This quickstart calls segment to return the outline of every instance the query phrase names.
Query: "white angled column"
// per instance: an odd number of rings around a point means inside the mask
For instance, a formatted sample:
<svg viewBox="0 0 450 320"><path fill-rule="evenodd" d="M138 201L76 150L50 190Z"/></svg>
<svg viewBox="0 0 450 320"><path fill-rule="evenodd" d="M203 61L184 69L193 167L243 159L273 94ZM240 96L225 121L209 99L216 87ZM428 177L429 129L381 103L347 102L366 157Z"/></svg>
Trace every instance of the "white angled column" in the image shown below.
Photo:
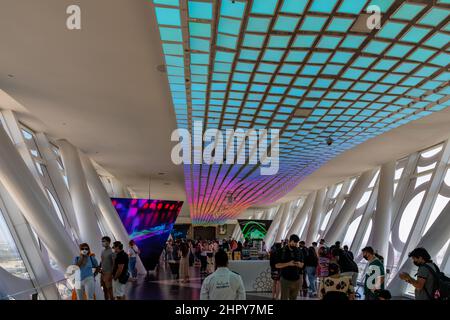
<svg viewBox="0 0 450 320"><path fill-rule="evenodd" d="M111 200L90 159L84 154L79 152L83 169L89 186L96 200L103 217L114 236L115 239L122 242L126 248L130 239L128 234L116 210L113 206ZM137 269L140 274L145 274L146 272L145 267L138 256L137 263Z"/></svg>
<svg viewBox="0 0 450 320"><path fill-rule="evenodd" d="M79 234L79 230L71 198L70 193L66 186L58 164L57 156L51 148L49 141L44 133L36 133L36 142L43 157L46 161L47 170L51 179L52 183L63 208L70 225L73 228L77 235Z"/></svg>
<svg viewBox="0 0 450 320"><path fill-rule="evenodd" d="M326 195L326 187L317 191L317 194L314 201L314 205L312 209L311 218L308 224L308 229L306 239L306 245L309 246L316 240L320 226L321 217L324 211L324 203Z"/></svg>
<svg viewBox="0 0 450 320"><path fill-rule="evenodd" d="M73 205L80 231L80 241L88 243L95 254L99 256L101 252L101 241L102 235L99 228L94 208L88 187L78 151L79 150L66 140L58 140L58 144L66 172Z"/></svg>
<svg viewBox="0 0 450 320"><path fill-rule="evenodd" d="M129 241L129 236L116 210L112 204L111 200L98 175L92 163L88 157L80 152L81 163L86 177L87 182L93 194L104 218L109 228L113 234L115 239L122 242L125 246Z"/></svg>
<svg viewBox="0 0 450 320"><path fill-rule="evenodd" d="M264 211L262 211L258 213L255 218L258 219L262 219L262 218L264 215Z"/></svg>
<svg viewBox="0 0 450 320"><path fill-rule="evenodd" d="M291 234L296 234L300 236L300 230L304 223L307 217L308 213L312 208L316 195L317 191L312 191L307 197L305 201L296 216L288 232L289 236Z"/></svg>
<svg viewBox="0 0 450 320"><path fill-rule="evenodd" d="M2 126L0 126L0 181L6 189L27 220L34 228L39 237L47 246L54 256L58 263L63 269L70 265L74 256L78 250L63 226L57 218L53 208L32 174L28 169L24 161L12 143Z"/></svg>
<svg viewBox="0 0 450 320"><path fill-rule="evenodd" d="M285 204L283 204L279 206L277 210L267 233L264 240L267 246L267 247L271 247L275 241L275 239L276 233L279 228L281 218L284 211Z"/></svg>
<svg viewBox="0 0 450 320"><path fill-rule="evenodd" d="M392 161L381 166L378 190L377 204L373 222L373 235L372 246L378 253L386 259L388 254L390 230L391 230L392 209L394 188L394 181L396 162Z"/></svg>
<svg viewBox="0 0 450 320"><path fill-rule="evenodd" d="M232 236L231 237L232 239L237 240L238 230L240 228L239 224L236 224L233 230Z"/></svg>
<svg viewBox="0 0 450 320"><path fill-rule="evenodd" d="M112 185L112 187L114 192L114 196L119 198L123 198L126 197L125 190L124 186L123 185L118 179L114 178L111 179Z"/></svg>
<svg viewBox="0 0 450 320"><path fill-rule="evenodd" d="M349 197L340 211L333 222L330 228L327 232L324 238L328 243L333 243L336 241L341 241L344 239L341 239L344 235L345 230L349 223L360 200L367 189L376 171L374 170L370 170L363 173L358 179L356 183L351 192Z"/></svg>
<svg viewBox="0 0 450 320"><path fill-rule="evenodd" d="M285 203L283 214L281 218L278 230L275 238L275 242L280 242L285 239L285 234L289 219L290 212L292 204L292 202L287 202L289 203Z"/></svg>

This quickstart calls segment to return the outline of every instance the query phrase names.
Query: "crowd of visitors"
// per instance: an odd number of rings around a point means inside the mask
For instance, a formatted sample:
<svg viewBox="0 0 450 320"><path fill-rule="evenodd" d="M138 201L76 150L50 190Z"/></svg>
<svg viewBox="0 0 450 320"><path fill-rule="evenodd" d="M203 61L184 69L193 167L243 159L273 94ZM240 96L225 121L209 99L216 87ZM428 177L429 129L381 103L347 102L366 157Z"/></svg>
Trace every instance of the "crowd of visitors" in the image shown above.
<svg viewBox="0 0 450 320"><path fill-rule="evenodd" d="M197 240L197 241L182 239L175 240L168 240L163 252L164 259L170 266L172 274L183 283L189 282L190 276L190 268L196 263L200 265L200 272L203 277L213 273L216 270L215 255L219 250L223 250L225 252L231 252L232 258L235 259L235 254L239 252L241 253L246 243L230 239L216 240Z"/></svg>
<svg viewBox="0 0 450 320"><path fill-rule="evenodd" d="M322 238L319 244L313 242L309 247L294 234L289 239L273 245L271 252L271 264L273 284L273 299L294 300L300 295L305 297L325 299L330 299L335 297L339 299L354 299L359 271L358 266L354 260L354 255L346 245L342 249L339 240L333 245L328 247ZM382 264L375 254L372 248L368 247L363 249L363 255L369 262L369 267L365 278L364 289L365 299L373 299L375 290L384 290L384 269Z"/></svg>
<svg viewBox="0 0 450 320"><path fill-rule="evenodd" d="M360 278L362 282L358 283L359 269L355 260L355 256L346 245L342 247L339 241L328 247L325 240L321 239L319 245L314 241L308 249L297 235L291 235L289 239L274 244L270 252L270 263L273 282L272 299L296 300L299 295L319 298L325 300L352 300L360 296L356 290L361 284L365 300L391 300L391 294L385 287L386 274L384 259L370 246L363 248L360 255L368 263L365 267L365 274ZM419 269L415 278L404 272L399 273L399 278L415 286L415 300L422 300L447 299L450 279L443 274L432 260L425 248L417 248L408 255Z"/></svg>
<svg viewBox="0 0 450 320"><path fill-rule="evenodd" d="M273 245L268 253L270 261L271 277L273 281L272 296L273 300L296 300L299 296L325 300L353 300L364 296L364 300L388 300L392 298L390 292L385 288L386 276L384 259L370 246L364 247L358 255L358 259L363 258L367 263L361 271L355 261L355 255L345 244L342 248L339 240L329 247L324 238L307 246L295 233L287 239ZM236 258L249 246L247 242L240 242L230 238L221 240L192 240L180 239L167 241L162 256L163 262L168 264L174 277L182 283L190 283L192 267L199 267L202 278L201 300L214 300L218 299L237 300L245 299L246 293L241 276L228 269L228 260ZM125 289L127 281L136 281L137 277L136 261L141 251L132 239L125 251L122 242L117 241L112 244L109 237L101 238L103 249L100 261L93 255L88 244L84 243L80 245L80 255L74 258L73 264L80 268L80 288L73 292L74 299L95 299L95 278L99 273L105 300L125 300ZM414 277L404 272L399 272L399 278L415 287L415 300L432 300L448 297L448 280L431 258L425 248L417 248L408 255L419 270ZM261 250L266 250L264 242ZM360 271L366 272L360 276Z"/></svg>

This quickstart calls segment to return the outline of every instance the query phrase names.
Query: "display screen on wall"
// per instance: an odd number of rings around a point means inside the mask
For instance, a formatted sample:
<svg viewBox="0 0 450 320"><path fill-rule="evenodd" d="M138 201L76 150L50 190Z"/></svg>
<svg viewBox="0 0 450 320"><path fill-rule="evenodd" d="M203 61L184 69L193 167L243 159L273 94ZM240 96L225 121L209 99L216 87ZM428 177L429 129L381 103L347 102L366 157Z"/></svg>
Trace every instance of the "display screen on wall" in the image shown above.
<svg viewBox="0 0 450 320"><path fill-rule="evenodd" d="M240 220L239 218L238 222L242 231L243 235L246 240L253 240L264 239L270 226L272 222L272 220Z"/></svg>
<svg viewBox="0 0 450 320"><path fill-rule="evenodd" d="M174 224L180 212L183 202L147 199L112 198L112 203L119 215L131 239L135 241L141 252L140 257L144 265L147 270L153 270L156 266L165 244L172 230ZM123 248L127 247L126 243Z"/></svg>
<svg viewBox="0 0 450 320"><path fill-rule="evenodd" d="M189 224L175 224L173 227L171 234L173 239L175 240L178 239L186 239L188 231L191 225Z"/></svg>

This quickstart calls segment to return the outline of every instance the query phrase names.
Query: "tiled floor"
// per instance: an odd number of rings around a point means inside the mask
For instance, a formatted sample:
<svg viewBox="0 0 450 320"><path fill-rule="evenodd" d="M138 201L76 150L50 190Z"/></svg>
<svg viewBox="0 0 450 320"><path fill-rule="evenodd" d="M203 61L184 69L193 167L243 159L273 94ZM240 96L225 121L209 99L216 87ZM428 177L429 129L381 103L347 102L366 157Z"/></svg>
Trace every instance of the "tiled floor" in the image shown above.
<svg viewBox="0 0 450 320"><path fill-rule="evenodd" d="M191 281L188 283L182 283L171 274L169 267L162 264L161 269L157 272L151 273L146 280L144 276L140 276L137 282L129 282L127 285L127 299L134 300L199 300L200 296L200 291L202 282L205 277L200 275L199 268L191 267ZM247 300L272 300L272 296L271 292L247 292ZM316 298L307 298L298 296L298 300L316 300ZM392 297L396 300L403 300L403 297ZM358 292L362 293L362 289L360 286ZM365 298L362 296L356 299L360 300Z"/></svg>
<svg viewBox="0 0 450 320"><path fill-rule="evenodd" d="M199 268L191 267L191 278L189 283L182 283L172 275L168 266L162 264L161 269L156 272L150 274L147 281L144 276L140 276L137 282L129 282L127 285L127 299L134 300L198 300L200 297L201 284L204 277L200 275ZM262 292L247 292L247 300L271 300L272 296L271 292L264 293ZM299 298L300 299L309 299L307 298Z"/></svg>

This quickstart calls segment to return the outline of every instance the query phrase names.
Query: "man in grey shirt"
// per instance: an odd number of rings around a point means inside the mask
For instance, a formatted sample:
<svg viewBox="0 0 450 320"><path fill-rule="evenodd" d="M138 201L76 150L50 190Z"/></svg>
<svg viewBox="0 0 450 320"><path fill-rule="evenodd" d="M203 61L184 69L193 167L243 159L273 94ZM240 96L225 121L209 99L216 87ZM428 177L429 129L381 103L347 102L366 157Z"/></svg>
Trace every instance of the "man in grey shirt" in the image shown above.
<svg viewBox="0 0 450 320"><path fill-rule="evenodd" d="M102 245L104 249L101 254L101 262L100 266L101 270L100 269L101 275L101 283L104 293L105 300L113 300L112 280L113 262L113 251L111 247L111 241L110 237L106 236L102 238Z"/></svg>
<svg viewBox="0 0 450 320"><path fill-rule="evenodd" d="M409 274L405 273L400 273L400 278L414 286L415 290L415 300L433 300L437 282L438 280L430 269L430 268L437 273L437 269L430 256L426 249L422 248L416 248L410 254L409 252L409 257L412 258L414 265L418 266L417 279L412 278Z"/></svg>

